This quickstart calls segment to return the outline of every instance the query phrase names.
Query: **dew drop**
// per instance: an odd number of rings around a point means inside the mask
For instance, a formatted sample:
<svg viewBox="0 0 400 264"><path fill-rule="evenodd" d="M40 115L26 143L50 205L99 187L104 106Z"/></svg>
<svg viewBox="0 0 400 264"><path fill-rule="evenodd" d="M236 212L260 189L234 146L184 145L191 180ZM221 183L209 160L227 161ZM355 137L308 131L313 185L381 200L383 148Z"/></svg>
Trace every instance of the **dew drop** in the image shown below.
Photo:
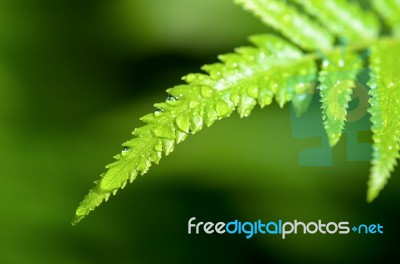
<svg viewBox="0 0 400 264"><path fill-rule="evenodd" d="M217 71L214 71L210 73L210 77L215 80L216 79L220 78L221 76L221 72Z"/></svg>
<svg viewBox="0 0 400 264"><path fill-rule="evenodd" d="M192 108L196 108L199 104L199 102L197 101L191 100L189 103L189 107Z"/></svg>
<svg viewBox="0 0 400 264"><path fill-rule="evenodd" d="M188 75L184 77L185 81L189 83L194 82L196 79L196 75L194 74L188 74Z"/></svg>
<svg viewBox="0 0 400 264"><path fill-rule="evenodd" d="M228 103L222 100L218 101L215 107L216 113L217 111L218 116L222 117L228 115L230 111L230 108Z"/></svg>
<svg viewBox="0 0 400 264"><path fill-rule="evenodd" d="M157 108L155 111L155 113L161 113L165 111L162 109Z"/></svg>
<svg viewBox="0 0 400 264"><path fill-rule="evenodd" d="M328 67L329 65L329 61L325 60L324 59L322 66L324 67Z"/></svg>
<svg viewBox="0 0 400 264"><path fill-rule="evenodd" d="M249 86L247 89L247 94L252 97L255 98L257 98L259 93L259 89L257 85L251 85L253 86Z"/></svg>
<svg viewBox="0 0 400 264"><path fill-rule="evenodd" d="M132 149L129 147L123 147L122 152L125 153L130 151Z"/></svg>
<svg viewBox="0 0 400 264"><path fill-rule="evenodd" d="M166 99L168 101L176 101L179 100L175 97L169 94Z"/></svg>
<svg viewBox="0 0 400 264"><path fill-rule="evenodd" d="M297 84L295 87L295 92L298 93L302 93L306 92L306 90L307 86L303 83L299 83L301 84Z"/></svg>
<svg viewBox="0 0 400 264"><path fill-rule="evenodd" d="M208 98L212 96L214 91L213 90L213 89L207 86L202 86L200 91L202 96L205 98Z"/></svg>

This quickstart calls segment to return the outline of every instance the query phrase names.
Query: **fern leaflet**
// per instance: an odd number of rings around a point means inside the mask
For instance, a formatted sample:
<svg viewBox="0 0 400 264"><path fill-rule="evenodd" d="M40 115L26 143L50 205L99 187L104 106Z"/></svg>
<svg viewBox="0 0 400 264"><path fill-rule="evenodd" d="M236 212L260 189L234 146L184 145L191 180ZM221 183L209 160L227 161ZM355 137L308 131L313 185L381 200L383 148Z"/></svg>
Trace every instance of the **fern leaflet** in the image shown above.
<svg viewBox="0 0 400 264"><path fill-rule="evenodd" d="M235 0L236 3L243 5L243 7L253 13L258 17L266 24L277 30L290 39L296 44L305 49L311 50L320 49L328 49L332 47L334 42L334 37L329 31L299 11L295 8L288 5L284 1L274 0Z"/></svg>
<svg viewBox="0 0 400 264"><path fill-rule="evenodd" d="M374 8L381 16L387 25L392 28L394 35L399 36L400 32L400 1L396 0L372 0L372 4Z"/></svg>
<svg viewBox="0 0 400 264"><path fill-rule="evenodd" d="M352 90L354 86L354 81L358 72L361 67L361 62L356 54L352 53L348 54L344 59L341 54L338 52L324 59L321 67L322 69L319 76L320 83L319 87L321 95L323 112L324 126L327 132L329 140L331 146L334 146L339 140L345 123L348 105L351 100Z"/></svg>
<svg viewBox="0 0 400 264"><path fill-rule="evenodd" d="M371 105L370 112L372 116L372 130L374 134L373 139L374 143L371 176L368 183L369 187L367 199L370 201L374 200L386 183L397 162L396 160L400 157L399 153L400 147L400 89L398 61L400 57L400 44L397 42L384 41L372 47L371 64L372 71L370 84L371 88L371 97L370 101Z"/></svg>
<svg viewBox="0 0 400 264"><path fill-rule="evenodd" d="M302 0L294 0L303 5L308 12L314 16L318 17L319 21L327 28L336 35L351 41L356 41L373 39L377 37L379 32L379 26L378 19L371 13L364 12L359 6L358 4L349 2L345 0L316 1Z"/></svg>

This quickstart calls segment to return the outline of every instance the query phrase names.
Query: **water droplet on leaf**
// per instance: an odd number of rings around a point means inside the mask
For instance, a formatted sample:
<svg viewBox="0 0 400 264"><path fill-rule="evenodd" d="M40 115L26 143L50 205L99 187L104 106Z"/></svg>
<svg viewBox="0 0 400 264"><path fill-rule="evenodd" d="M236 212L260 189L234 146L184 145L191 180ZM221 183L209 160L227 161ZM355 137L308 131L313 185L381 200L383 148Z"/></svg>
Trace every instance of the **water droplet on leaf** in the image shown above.
<svg viewBox="0 0 400 264"><path fill-rule="evenodd" d="M194 74L188 74L188 75L184 77L184 80L189 83L190 83L196 80L196 75Z"/></svg>
<svg viewBox="0 0 400 264"><path fill-rule="evenodd" d="M208 98L212 96L214 91L213 90L213 89L207 86L202 86L201 89L201 94L204 98Z"/></svg>
<svg viewBox="0 0 400 264"><path fill-rule="evenodd" d="M176 101L179 100L175 97L171 95L168 95L166 99L168 101Z"/></svg>
<svg viewBox="0 0 400 264"><path fill-rule="evenodd" d="M253 86L249 86L247 90L247 94L251 97L256 98L258 97L259 90L257 85L251 85Z"/></svg>
<svg viewBox="0 0 400 264"><path fill-rule="evenodd" d="M218 71L214 71L210 73L210 77L215 80L220 78L221 74L222 73Z"/></svg>
<svg viewBox="0 0 400 264"><path fill-rule="evenodd" d="M228 103L222 100L221 100L216 104L215 109L218 115L218 116L222 117L228 115L230 111L230 108Z"/></svg>
<svg viewBox="0 0 400 264"><path fill-rule="evenodd" d="M199 104L199 102L197 101L191 100L189 103L189 107L192 108L196 108Z"/></svg>

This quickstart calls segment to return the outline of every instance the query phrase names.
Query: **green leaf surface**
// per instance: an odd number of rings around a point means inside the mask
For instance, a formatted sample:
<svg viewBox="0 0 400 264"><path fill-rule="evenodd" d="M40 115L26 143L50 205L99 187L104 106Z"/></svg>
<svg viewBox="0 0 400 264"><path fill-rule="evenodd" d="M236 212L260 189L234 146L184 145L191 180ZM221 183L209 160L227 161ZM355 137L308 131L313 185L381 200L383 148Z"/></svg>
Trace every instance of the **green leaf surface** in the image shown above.
<svg viewBox="0 0 400 264"><path fill-rule="evenodd" d="M116 161L107 166L107 170L79 206L72 224L77 223L103 202L138 176L147 172L153 163L158 164L162 157L171 153L177 144L185 140L188 135L197 133L220 119L228 117L236 110L241 117L248 117L257 104L262 108L276 101L282 107L291 100L297 116L304 113L310 104L317 83L322 98L323 120L331 146L335 145L338 141L345 125L347 110L359 70L368 63L371 70L370 87L370 108L374 146L371 173L368 185L368 201L375 199L386 183L399 158L400 142L400 87L398 62L400 58L400 41L395 36L398 25L400 5L399 1L391 0L371 2L384 22L394 30L395 34L391 36L379 37L379 25L377 18L369 11L364 11L355 3L342 0L318 1L294 0L303 6L303 10L284 1L270 0L235 0L258 17L265 23L283 34L289 41L274 35L257 35L250 38L253 46L236 48L235 52L219 56L220 62L202 67L203 73L191 73L182 78L186 83L167 90L168 96L166 101L155 105L156 111L141 118L145 125L133 131L134 138L124 143L121 153L115 156ZM345 53L342 46L334 48L334 43L341 39L348 39ZM359 53L369 49L372 53L371 58L365 61ZM316 64L322 62L319 70Z"/></svg>
<svg viewBox="0 0 400 264"><path fill-rule="evenodd" d="M336 35L346 39L351 42L374 39L379 35L379 23L377 18L373 13L364 11L357 2L349 2L345 0L312 1L308 0L294 0L303 6L307 12L314 16L316 16L323 25L331 32Z"/></svg>
<svg viewBox="0 0 400 264"><path fill-rule="evenodd" d="M343 54L339 52L335 52L324 58L321 67L322 69L319 76L319 90L320 90L323 113L324 126L327 132L330 145L333 146L339 141L346 119L347 110L352 94L355 83L356 76L362 66L361 61L358 55L354 53Z"/></svg>
<svg viewBox="0 0 400 264"><path fill-rule="evenodd" d="M286 1L272 0L235 0L236 3L243 5L243 7L253 13L269 26L280 32L296 44L303 48L308 50L323 49L328 49L333 46L334 38L326 29L298 10L294 7L289 5Z"/></svg>
<svg viewBox="0 0 400 264"><path fill-rule="evenodd" d="M371 201L375 199L386 184L389 177L395 166L399 157L400 143L400 84L399 80L400 72L398 65L400 58L400 44L397 42L384 41L372 47L371 64L371 78L370 85L371 89L370 93L371 97L370 101L371 107L369 111L372 116L371 120L373 124L372 128L373 134L373 158L370 178L368 184L368 191L367 200Z"/></svg>
<svg viewBox="0 0 400 264"><path fill-rule="evenodd" d="M124 186L128 180L132 182L137 175L146 173L153 162L158 164L163 152L166 156L172 152L176 144L182 142L189 133L197 133L206 125L211 126L216 120L230 116L235 108L241 117L248 116L257 103L262 107L271 103L274 95L281 107L295 96L305 93L304 89L296 89L302 85L301 81L291 86L287 81L288 77L295 75L316 75L316 66L312 57L304 59L303 54L298 48L277 37L270 35L258 35L250 38L256 47L245 47L237 49L236 53L225 54L219 57L221 62L201 67L208 74L190 74L182 78L188 83L166 90L170 95L165 103L154 104L158 111L140 118L146 125L133 131L135 138L123 144L124 149L121 154L114 157L118 160L107 166L107 170L98 183L79 206L72 224L77 223L104 200Z"/></svg>
<svg viewBox="0 0 400 264"><path fill-rule="evenodd" d="M387 25L391 28L395 35L399 36L400 32L400 1L398 0L372 0L372 4L374 8L381 16Z"/></svg>

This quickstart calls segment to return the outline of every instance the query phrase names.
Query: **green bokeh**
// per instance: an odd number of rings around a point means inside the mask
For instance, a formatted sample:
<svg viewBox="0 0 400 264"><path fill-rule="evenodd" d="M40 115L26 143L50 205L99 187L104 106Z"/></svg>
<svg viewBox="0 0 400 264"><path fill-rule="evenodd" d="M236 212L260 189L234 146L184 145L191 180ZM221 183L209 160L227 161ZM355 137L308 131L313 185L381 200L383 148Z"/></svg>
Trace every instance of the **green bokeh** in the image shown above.
<svg viewBox="0 0 400 264"><path fill-rule="evenodd" d="M193 136L177 147L174 153L100 207L75 228L70 225L74 210L114 155L121 150L120 144L130 138L130 131L140 125L138 118L155 109L151 105L165 99L165 89L180 82L181 76L215 60L217 55L244 44L249 34L267 32L258 21L228 0L189 0L47 1L43 0L29 1L2 0L0 4L0 156L2 162L0 202L1 218L0 263L16 264L35 263L261 263L337 263L372 262L394 254L397 249L399 197L400 182L398 169L377 201L369 205L365 201L369 162L347 162L346 157L346 141L342 140L333 152L333 167L304 167L299 165L298 158L300 151L320 144L320 138L293 139L289 108L279 109L276 104L263 110L256 109L250 118L240 119L236 114ZM203 221L259 220L346 221L353 223L382 223L385 235L366 236L348 235L319 236L299 235L283 240L275 236L257 236L247 241L243 236L187 235L187 220L194 216Z"/></svg>

